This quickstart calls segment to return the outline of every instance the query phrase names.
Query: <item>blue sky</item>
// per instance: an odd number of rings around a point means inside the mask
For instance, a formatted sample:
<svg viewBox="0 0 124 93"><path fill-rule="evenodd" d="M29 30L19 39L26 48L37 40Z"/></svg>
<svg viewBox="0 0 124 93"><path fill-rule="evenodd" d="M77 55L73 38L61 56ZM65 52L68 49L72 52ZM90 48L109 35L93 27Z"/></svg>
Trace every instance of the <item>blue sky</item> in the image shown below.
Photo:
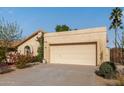
<svg viewBox="0 0 124 93"><path fill-rule="evenodd" d="M40 7L42 8L0 8L0 17L4 17L4 19L9 21L12 22L16 21L20 26L23 30L23 34L22 34L24 37L29 35L39 29L42 29L47 32L51 32L55 31L55 26L58 24L65 24L69 26L73 29L80 29L96 27L106 26L108 31L108 37L110 42L109 42L108 46L111 47L113 46L113 42L112 42L114 39L114 32L108 29L110 24L109 18L112 8L91 8L93 7L87 8L70 8L50 8L46 8Z"/></svg>

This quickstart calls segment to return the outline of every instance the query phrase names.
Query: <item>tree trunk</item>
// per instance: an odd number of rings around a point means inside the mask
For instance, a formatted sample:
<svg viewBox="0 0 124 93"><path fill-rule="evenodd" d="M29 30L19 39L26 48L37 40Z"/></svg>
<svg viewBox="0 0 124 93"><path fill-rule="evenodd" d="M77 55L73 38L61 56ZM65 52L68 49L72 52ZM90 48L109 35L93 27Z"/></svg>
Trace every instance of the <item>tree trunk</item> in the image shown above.
<svg viewBox="0 0 124 93"><path fill-rule="evenodd" d="M115 29L115 48L117 48L117 29Z"/></svg>
<svg viewBox="0 0 124 93"><path fill-rule="evenodd" d="M115 54L114 52L115 55L114 62L117 62L117 29L115 29L115 52L114 50Z"/></svg>

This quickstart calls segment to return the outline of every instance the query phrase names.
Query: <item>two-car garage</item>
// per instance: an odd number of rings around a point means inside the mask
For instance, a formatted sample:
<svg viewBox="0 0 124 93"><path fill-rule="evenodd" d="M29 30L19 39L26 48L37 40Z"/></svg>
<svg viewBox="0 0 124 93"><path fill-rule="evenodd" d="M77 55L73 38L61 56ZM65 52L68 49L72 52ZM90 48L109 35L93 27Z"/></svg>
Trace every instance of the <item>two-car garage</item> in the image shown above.
<svg viewBox="0 0 124 93"><path fill-rule="evenodd" d="M62 44L54 45L50 45L50 62L53 63L67 64L71 64L86 65L96 65L96 43L92 43L82 44L83 43L78 44L74 43L76 44Z"/></svg>
<svg viewBox="0 0 124 93"><path fill-rule="evenodd" d="M61 32L57 32L45 33L44 36L44 57L47 63L62 64L68 64L85 65L90 65L94 66L99 65L103 62L105 61L109 61L109 53L106 51L108 51L107 46L106 28L105 27L101 27L99 28L86 29L80 30L71 31Z"/></svg>

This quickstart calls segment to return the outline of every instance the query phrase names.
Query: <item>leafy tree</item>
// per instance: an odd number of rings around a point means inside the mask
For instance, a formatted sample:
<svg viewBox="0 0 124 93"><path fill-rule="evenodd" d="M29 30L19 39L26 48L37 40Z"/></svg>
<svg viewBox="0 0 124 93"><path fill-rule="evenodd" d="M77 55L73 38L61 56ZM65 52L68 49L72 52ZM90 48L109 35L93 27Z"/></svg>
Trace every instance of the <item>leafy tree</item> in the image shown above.
<svg viewBox="0 0 124 93"><path fill-rule="evenodd" d="M115 38L114 42L115 44L115 48L117 48L117 33L119 29L123 29L122 22L122 18L123 14L122 13L122 9L117 7L118 8L114 8L111 13L110 18L109 18L111 22L110 29L113 29L115 32Z"/></svg>
<svg viewBox="0 0 124 93"><path fill-rule="evenodd" d="M67 31L72 30L68 27L70 26L64 25L57 25L55 29L57 33L58 32Z"/></svg>
<svg viewBox="0 0 124 93"><path fill-rule="evenodd" d="M2 55L5 55L8 51L10 47L11 49L11 47L13 43L13 41L18 40L22 37L21 36L22 31L19 26L18 26L16 22L10 23L12 22L5 21L4 18L0 19L0 40L1 46L0 46L2 49L2 53L6 53Z"/></svg>

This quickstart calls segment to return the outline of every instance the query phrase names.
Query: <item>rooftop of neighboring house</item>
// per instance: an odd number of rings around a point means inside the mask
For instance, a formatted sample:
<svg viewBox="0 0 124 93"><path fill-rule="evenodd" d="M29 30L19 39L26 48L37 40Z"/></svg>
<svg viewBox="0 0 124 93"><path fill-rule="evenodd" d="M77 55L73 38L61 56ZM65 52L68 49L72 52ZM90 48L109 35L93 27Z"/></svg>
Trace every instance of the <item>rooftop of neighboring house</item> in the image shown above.
<svg viewBox="0 0 124 93"><path fill-rule="evenodd" d="M31 35L24 39L18 40L17 40L10 42L11 44L10 43L11 47L9 48L15 48L20 45L27 41L38 34L40 32L42 32L47 33L41 30L39 30L35 32L31 34ZM0 40L0 47L3 46L4 42L3 40Z"/></svg>
<svg viewBox="0 0 124 93"><path fill-rule="evenodd" d="M10 41L10 46L11 44L10 48L14 48L23 40L15 40L11 42ZM0 47L3 47L4 44L4 40L0 40Z"/></svg>

